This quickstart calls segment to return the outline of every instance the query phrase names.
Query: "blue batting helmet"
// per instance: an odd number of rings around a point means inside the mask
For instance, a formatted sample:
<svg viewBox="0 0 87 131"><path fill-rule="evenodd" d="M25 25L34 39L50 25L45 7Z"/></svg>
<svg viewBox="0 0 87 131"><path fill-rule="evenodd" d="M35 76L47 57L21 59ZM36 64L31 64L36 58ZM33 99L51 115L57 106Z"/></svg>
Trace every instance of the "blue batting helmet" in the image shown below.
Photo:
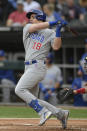
<svg viewBox="0 0 87 131"><path fill-rule="evenodd" d="M45 23L46 19L46 14L43 12L42 11L33 9L34 10L32 10L26 14L26 17L30 19L30 17L32 14L36 14L36 19L39 20L44 21Z"/></svg>
<svg viewBox="0 0 87 131"><path fill-rule="evenodd" d="M53 64L54 58L54 54L53 53L49 53L47 57L48 60L49 58L51 64L52 62Z"/></svg>

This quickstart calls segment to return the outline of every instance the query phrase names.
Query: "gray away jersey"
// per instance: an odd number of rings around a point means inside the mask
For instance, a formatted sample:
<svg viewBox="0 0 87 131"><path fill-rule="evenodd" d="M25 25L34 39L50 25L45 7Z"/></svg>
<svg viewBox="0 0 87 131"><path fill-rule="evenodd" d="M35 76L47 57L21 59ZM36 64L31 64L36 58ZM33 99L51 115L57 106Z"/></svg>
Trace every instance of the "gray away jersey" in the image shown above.
<svg viewBox="0 0 87 131"><path fill-rule="evenodd" d="M25 51L25 61L34 60L45 60L46 56L47 56L52 44L53 44L53 43L55 36L55 32L53 30L49 29L45 29L32 33L27 32L29 31L29 26L30 28L31 24L28 24L24 27L23 32L23 40Z"/></svg>

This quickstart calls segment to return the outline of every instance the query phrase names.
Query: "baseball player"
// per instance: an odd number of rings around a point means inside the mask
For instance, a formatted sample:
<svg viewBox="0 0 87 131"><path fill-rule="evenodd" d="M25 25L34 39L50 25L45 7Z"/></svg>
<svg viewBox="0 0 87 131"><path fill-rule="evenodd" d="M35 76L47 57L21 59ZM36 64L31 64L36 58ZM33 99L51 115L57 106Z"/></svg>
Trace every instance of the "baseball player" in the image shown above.
<svg viewBox="0 0 87 131"><path fill-rule="evenodd" d="M87 93L87 53L86 53L82 57L80 62L79 72L82 72L82 75L83 75L83 82L82 82L82 86L84 88L78 89L78 90L74 90L74 94L84 94ZM84 95L84 97L87 95ZM86 97L87 98L87 97ZM84 98L85 99L85 98Z"/></svg>
<svg viewBox="0 0 87 131"><path fill-rule="evenodd" d="M81 64L79 65L78 74L80 76L84 76L84 78L87 82L87 75L85 75L83 70ZM81 57L81 62L87 55L87 37L84 41L85 47L85 52Z"/></svg>
<svg viewBox="0 0 87 131"><path fill-rule="evenodd" d="M46 22L46 16L42 11L36 10L32 10L32 11L27 13L27 17L30 19L30 23L25 26L23 30L23 42L25 50L25 71L21 78L20 79L16 87L15 92L19 97L23 100L31 107L40 115L40 121L39 125L41 126L42 125L53 115L54 115L61 121L62 125L63 128L65 129L67 125L67 121L69 113L69 111L63 110L59 108L59 109L48 103L44 101L37 98L38 90L37 84L43 79L46 73L46 70L45 59L48 53L51 46L54 50L58 50L61 46L61 35L60 31L62 27L62 26L66 26L67 22L66 22L63 20L56 21ZM57 25L55 26L57 26L56 29L56 35L55 32L52 30L47 28Z"/></svg>
<svg viewBox="0 0 87 131"><path fill-rule="evenodd" d="M79 75L83 77L83 86L81 87L84 87L78 90L74 90L74 94L78 94L81 93L82 94L87 93L87 66L86 68L87 62L87 37L84 41L85 47L85 53L82 55L79 68L78 73ZM85 96L85 95L84 94L84 96Z"/></svg>
<svg viewBox="0 0 87 131"><path fill-rule="evenodd" d="M0 69L0 84L4 86L2 89L3 95L3 102L10 102L10 93L11 89L9 87L15 87L16 83L14 76L14 74L13 70L9 69L11 70L7 69L9 70ZM0 63L4 62L8 62L7 58L6 60L5 51L4 50L0 50ZM7 85L8 87L6 87Z"/></svg>
<svg viewBox="0 0 87 131"><path fill-rule="evenodd" d="M72 86L72 88L65 88L61 88L58 94L58 97L61 102L67 101L67 100L72 98L73 95L79 94L83 94L83 99L86 103L87 101L87 54L86 54L82 56L80 63L79 72L80 70L82 74L81 78L76 78L73 83ZM73 87L77 87L81 89L72 89Z"/></svg>
<svg viewBox="0 0 87 131"><path fill-rule="evenodd" d="M58 105L58 100L56 96L56 92L57 88L60 88L61 84L62 86L63 81L60 68L59 68L55 65L53 64L54 58L54 57L53 53L50 52L47 57L46 60L47 71L45 76L43 80L39 83L40 92L39 96L41 96L39 98L43 100L47 101L51 104L54 105Z"/></svg>

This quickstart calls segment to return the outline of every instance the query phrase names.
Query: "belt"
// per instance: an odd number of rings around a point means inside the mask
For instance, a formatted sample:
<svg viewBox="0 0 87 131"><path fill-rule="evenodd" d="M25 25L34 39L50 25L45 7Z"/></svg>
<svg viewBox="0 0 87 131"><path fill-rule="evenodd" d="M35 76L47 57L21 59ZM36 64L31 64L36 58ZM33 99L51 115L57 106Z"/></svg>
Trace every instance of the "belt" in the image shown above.
<svg viewBox="0 0 87 131"><path fill-rule="evenodd" d="M33 60L32 61L28 61L24 62L26 64L24 65L29 65L34 64L39 62L37 60ZM44 63L45 65L45 60Z"/></svg>

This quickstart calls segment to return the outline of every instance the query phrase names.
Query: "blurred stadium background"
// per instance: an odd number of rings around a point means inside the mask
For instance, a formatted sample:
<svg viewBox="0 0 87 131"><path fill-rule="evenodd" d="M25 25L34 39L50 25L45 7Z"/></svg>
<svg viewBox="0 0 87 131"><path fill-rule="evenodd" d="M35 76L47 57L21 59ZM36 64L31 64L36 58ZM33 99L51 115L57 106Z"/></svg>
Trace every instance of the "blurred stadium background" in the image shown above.
<svg viewBox="0 0 87 131"><path fill-rule="evenodd" d="M71 32L65 31L63 28L62 33L62 38L63 42L62 47L60 50L54 52L55 57L54 62L62 71L63 81L63 87L71 87L73 81L77 76L77 71L79 66L79 62L81 58L85 51L85 46L84 41L87 37L87 0L34 0L36 1L30 0L4 0L0 0L0 52L0 74L0 105L25 105L23 101L22 101L15 95L14 91L16 83L17 83L21 76L24 70L24 50L22 38L22 32L23 26L29 21L24 17L26 16L26 12L34 8L44 10L47 15L47 19L48 21L57 19L56 17L59 15L63 18L67 20L69 22L69 26L76 30L79 34L77 37L73 36ZM12 80L13 84L8 81L2 81L2 77L6 79ZM71 102L72 101L68 102L68 105L73 105L73 101ZM3 77L4 73L4 71L9 71ZM6 58L2 61L2 57ZM20 15L19 11L23 13Z"/></svg>

